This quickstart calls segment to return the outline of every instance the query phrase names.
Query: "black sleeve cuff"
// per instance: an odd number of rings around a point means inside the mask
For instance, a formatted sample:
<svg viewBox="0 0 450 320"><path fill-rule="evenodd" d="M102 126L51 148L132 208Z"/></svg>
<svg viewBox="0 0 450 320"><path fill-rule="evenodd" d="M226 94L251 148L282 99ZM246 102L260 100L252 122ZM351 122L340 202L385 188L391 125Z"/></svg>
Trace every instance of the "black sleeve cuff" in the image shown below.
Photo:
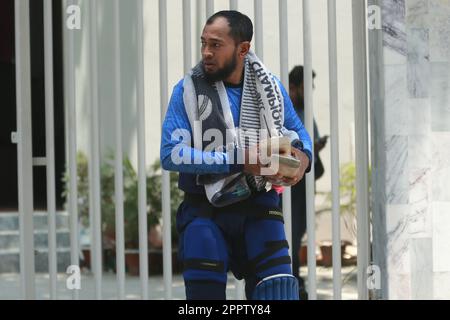
<svg viewBox="0 0 450 320"><path fill-rule="evenodd" d="M306 173L310 172L313 159L312 154L309 150L305 149L304 148L302 141L298 139L292 141L291 146L301 151L306 154L309 160L309 164L305 172Z"/></svg>

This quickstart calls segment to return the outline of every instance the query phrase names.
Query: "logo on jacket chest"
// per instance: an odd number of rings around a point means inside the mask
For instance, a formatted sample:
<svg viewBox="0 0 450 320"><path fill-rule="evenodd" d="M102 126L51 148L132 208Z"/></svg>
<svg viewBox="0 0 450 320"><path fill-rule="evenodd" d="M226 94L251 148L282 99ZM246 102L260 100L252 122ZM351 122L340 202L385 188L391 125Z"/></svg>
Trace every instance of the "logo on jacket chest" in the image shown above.
<svg viewBox="0 0 450 320"><path fill-rule="evenodd" d="M210 98L208 96L204 95L199 95L198 97L199 119L200 121L204 121L205 120L211 115L212 111L212 102Z"/></svg>

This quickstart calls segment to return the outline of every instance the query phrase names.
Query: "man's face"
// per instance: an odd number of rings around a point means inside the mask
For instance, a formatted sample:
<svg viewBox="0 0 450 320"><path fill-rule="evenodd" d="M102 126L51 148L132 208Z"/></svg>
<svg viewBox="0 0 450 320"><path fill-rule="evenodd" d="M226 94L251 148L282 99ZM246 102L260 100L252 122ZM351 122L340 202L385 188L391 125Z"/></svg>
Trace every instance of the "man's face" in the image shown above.
<svg viewBox="0 0 450 320"><path fill-rule="evenodd" d="M238 47L233 38L229 35L230 28L226 19L227 18L219 17L211 24L204 27L201 39L202 46L201 50L202 56L202 66L206 76L211 81L222 81L228 78L236 68L238 59Z"/></svg>

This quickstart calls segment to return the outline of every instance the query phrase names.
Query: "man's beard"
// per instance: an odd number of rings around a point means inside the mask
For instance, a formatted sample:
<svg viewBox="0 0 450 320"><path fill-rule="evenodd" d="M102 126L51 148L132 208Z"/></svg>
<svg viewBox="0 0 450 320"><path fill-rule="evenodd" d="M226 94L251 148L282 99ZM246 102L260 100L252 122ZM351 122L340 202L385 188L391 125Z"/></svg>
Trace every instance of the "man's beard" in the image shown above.
<svg viewBox="0 0 450 320"><path fill-rule="evenodd" d="M233 55L230 61L225 64L223 68L219 69L215 72L211 73L206 72L203 62L201 65L207 81L213 83L213 82L222 81L226 79L233 73L237 66L237 58L235 53L233 53Z"/></svg>

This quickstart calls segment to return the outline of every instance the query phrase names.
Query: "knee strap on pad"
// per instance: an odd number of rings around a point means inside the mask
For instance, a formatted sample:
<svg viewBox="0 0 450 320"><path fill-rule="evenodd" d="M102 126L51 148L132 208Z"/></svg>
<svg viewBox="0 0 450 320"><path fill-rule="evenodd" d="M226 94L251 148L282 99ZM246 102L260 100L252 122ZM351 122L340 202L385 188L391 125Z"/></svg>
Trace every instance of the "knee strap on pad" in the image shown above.
<svg viewBox="0 0 450 320"><path fill-rule="evenodd" d="M226 283L228 263L226 243L218 227L209 219L197 218L188 225L185 230L183 236L183 250L182 257L184 264L183 276L186 281L213 281L222 283Z"/></svg>
<svg viewBox="0 0 450 320"><path fill-rule="evenodd" d="M287 274L278 274L262 279L256 286L254 290L253 296L253 300L299 300L299 293L298 280L294 276Z"/></svg>

